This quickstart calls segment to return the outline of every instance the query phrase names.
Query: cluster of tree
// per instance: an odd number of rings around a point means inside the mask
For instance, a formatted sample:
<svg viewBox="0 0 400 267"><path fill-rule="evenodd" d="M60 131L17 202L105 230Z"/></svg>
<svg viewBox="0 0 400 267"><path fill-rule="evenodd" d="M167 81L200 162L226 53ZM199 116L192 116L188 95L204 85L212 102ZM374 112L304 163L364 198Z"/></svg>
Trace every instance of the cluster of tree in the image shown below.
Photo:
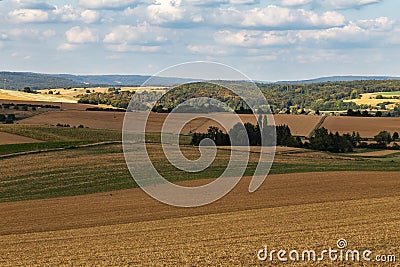
<svg viewBox="0 0 400 267"><path fill-rule="evenodd" d="M99 111L116 112L123 112L127 111L125 109L117 108L109 108L93 107L89 107L85 109L87 110L85 111Z"/></svg>
<svg viewBox="0 0 400 267"><path fill-rule="evenodd" d="M65 124L57 123L56 125L57 127L61 127L70 128L71 126L69 124ZM72 127L74 128L85 128L85 126L81 124L82 125L76 126L78 127L74 126Z"/></svg>
<svg viewBox="0 0 400 267"><path fill-rule="evenodd" d="M208 138L214 141L217 146L230 146L233 139L234 145L267 146L276 145L281 146L310 148L315 150L326 151L337 153L344 153L353 151L353 148L359 145L361 141L360 133L347 134L341 135L337 132L334 134L323 128L315 130L312 137L307 141L303 142L300 137L294 137L288 125L273 126L268 125L267 116L258 115L258 123L254 125L250 123L238 123L227 133L225 133L217 127L213 126L209 128L207 133L193 133L191 143L198 146L203 139ZM274 141L274 133L276 138Z"/></svg>
<svg viewBox="0 0 400 267"><path fill-rule="evenodd" d="M343 153L352 152L354 148L359 141L359 134L352 133L354 135L346 134L342 136L337 132L334 135L332 132L328 132L328 130L324 128L320 128L315 130L314 135L310 138L309 142L304 143L304 147L306 147L314 150L327 151L335 153Z"/></svg>
<svg viewBox="0 0 400 267"><path fill-rule="evenodd" d="M396 149L400 149L400 146L395 141L399 141L399 133L394 131L393 135L389 133L391 132L385 131L381 131L380 133L375 136L374 137L375 144L370 144L364 143L364 142L360 144L360 147L375 148L382 149L389 148ZM387 147L393 142L395 142L391 147Z"/></svg>
<svg viewBox="0 0 400 267"><path fill-rule="evenodd" d="M32 109L30 110L35 110L38 108L57 109L61 108L59 106L49 105L31 104L20 104L8 103L4 103L0 105L0 108L5 109L23 110L27 110L30 108Z"/></svg>
<svg viewBox="0 0 400 267"><path fill-rule="evenodd" d="M368 110L364 110L362 111L358 110L354 111L353 109L349 109L346 114L341 114L341 116L363 117L389 117L396 116L400 115L400 113L399 113L395 110L392 112L387 112L383 113L383 112L379 110L374 113L370 113Z"/></svg>
<svg viewBox="0 0 400 267"><path fill-rule="evenodd" d="M135 91L121 91L120 89L110 88L108 92L106 93L94 92L83 95L79 95L78 98L79 97L78 103L92 104L96 105L101 104L110 105L114 107L127 109L127 108L132 97L135 93Z"/></svg>
<svg viewBox="0 0 400 267"><path fill-rule="evenodd" d="M209 138L214 141L216 145L223 146L232 145L229 136L231 136L235 145L242 146L246 145L255 146L269 146L274 145L296 147L302 147L302 142L299 137L295 138L291 133L290 128L286 125L274 126L268 125L267 116L258 115L258 124L244 123L246 124L239 123L235 124L228 134L218 128L213 126L209 128L207 133L194 133L192 136L192 145L199 145L204 138ZM274 135L276 136L276 140L273 139Z"/></svg>
<svg viewBox="0 0 400 267"><path fill-rule="evenodd" d="M16 118L15 114L0 114L0 123L7 124L13 124L16 119Z"/></svg>
<svg viewBox="0 0 400 267"><path fill-rule="evenodd" d="M367 110L362 111L358 110L354 111L353 109L348 109L346 114L345 115L345 116L360 117L373 117L372 113L371 115ZM383 114L381 113L380 112L380 116L379 115L378 113L377 116L378 117L382 116L381 115Z"/></svg>
<svg viewBox="0 0 400 267"><path fill-rule="evenodd" d="M33 90L29 87L24 87L23 92L27 93L38 94L38 92L34 90Z"/></svg>
<svg viewBox="0 0 400 267"><path fill-rule="evenodd" d="M290 128L286 125L275 126L276 138L276 145L281 146L310 148L314 150L327 151L335 153L343 153L352 152L354 148L360 140L359 134L354 134L352 135L346 134L342 136L337 132L334 134L323 128L316 130L313 136L308 142L304 142L298 137L292 136ZM213 126L209 128L207 133L193 133L191 143L198 146L203 139L208 138L214 141L217 146L226 146L231 145L230 136L236 141L234 145L267 146L274 145L273 138L273 126L269 126L263 127L261 131L259 126L248 123L242 124L238 122L229 132L229 134L225 133L217 127Z"/></svg>

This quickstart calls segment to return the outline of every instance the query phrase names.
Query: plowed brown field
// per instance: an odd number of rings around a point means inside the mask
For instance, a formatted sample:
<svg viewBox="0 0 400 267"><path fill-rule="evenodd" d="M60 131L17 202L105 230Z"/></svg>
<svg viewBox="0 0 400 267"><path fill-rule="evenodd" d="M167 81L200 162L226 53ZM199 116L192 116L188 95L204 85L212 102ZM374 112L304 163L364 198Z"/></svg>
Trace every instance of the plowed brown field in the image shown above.
<svg viewBox="0 0 400 267"><path fill-rule="evenodd" d="M204 207L191 209L175 208L160 203L150 198L139 189L135 189L82 196L0 204L0 266L24 265L29 266L57 266L61 265L76 266L119 266L123 265L140 266L211 266L258 265L257 251L267 245L272 249L323 249L336 246L338 238L346 238L351 249L369 249L377 253L399 254L400 231L398 227L400 216L400 184L399 173L365 172L332 172L277 175L269 176L265 184L255 193L249 194L247 190L249 179L243 179L229 195L215 203ZM204 184L205 180L182 183L187 185ZM342 266L343 263L333 264L327 261L328 265Z"/></svg>
<svg viewBox="0 0 400 267"><path fill-rule="evenodd" d="M378 134L381 131L388 131L392 133L396 131L400 133L400 118L380 118L358 117L327 117L322 126L333 132L337 131L342 134L346 133L359 132L362 137L367 138L371 138Z"/></svg>
<svg viewBox="0 0 400 267"><path fill-rule="evenodd" d="M67 110L60 112L51 112L23 120L19 123L30 124L43 124L54 125L58 123L74 125L76 126L82 124L90 128L111 129L122 129L122 126L125 114L118 112L99 112L89 111L89 112L74 110ZM292 115L279 114L274 115L275 125L288 124L293 134L301 136L308 136L314 129L320 121L322 117L318 116ZM182 133L197 132L206 132L210 126L221 126L212 120L205 118L199 118L192 121L184 127ZM152 113L148 122L148 131L153 132L160 132L161 126L168 114L154 114ZM213 114L213 116L223 122L229 130L235 124L236 120L229 114ZM252 115L239 115L243 122L256 123L256 118ZM146 113L138 112L134 112L134 119L139 119L146 120ZM187 118L190 115L184 114L178 114L175 119L180 122Z"/></svg>
<svg viewBox="0 0 400 267"><path fill-rule="evenodd" d="M42 142L41 140L34 139L26 137L8 133L2 132L0 132L0 145L11 144L31 143Z"/></svg>

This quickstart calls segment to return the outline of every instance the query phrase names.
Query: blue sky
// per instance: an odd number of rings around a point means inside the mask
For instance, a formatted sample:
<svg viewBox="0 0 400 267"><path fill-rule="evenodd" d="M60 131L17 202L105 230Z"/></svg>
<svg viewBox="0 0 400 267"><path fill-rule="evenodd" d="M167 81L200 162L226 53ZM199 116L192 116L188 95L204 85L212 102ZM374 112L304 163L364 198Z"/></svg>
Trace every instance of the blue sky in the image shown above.
<svg viewBox="0 0 400 267"><path fill-rule="evenodd" d="M224 63L238 69L253 79L271 81L291 79L302 79L333 75L389 75L400 76L400 23L399 19L400 1L396 0L205 0L79 0L70 1L22 0L1 0L0 5L0 70L55 73L92 74L153 74L169 66L187 61L206 60Z"/></svg>

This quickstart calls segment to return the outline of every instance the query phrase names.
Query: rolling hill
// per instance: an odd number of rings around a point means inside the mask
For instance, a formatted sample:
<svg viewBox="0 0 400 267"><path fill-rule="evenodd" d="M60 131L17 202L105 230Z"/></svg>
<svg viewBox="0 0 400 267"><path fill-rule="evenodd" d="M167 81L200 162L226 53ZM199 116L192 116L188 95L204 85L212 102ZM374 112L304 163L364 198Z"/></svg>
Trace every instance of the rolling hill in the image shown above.
<svg viewBox="0 0 400 267"><path fill-rule="evenodd" d="M29 87L34 90L70 87L83 87L106 86L139 86L148 80L152 76L130 75L82 75L60 74L47 74L27 72L10 72L2 71L0 74L0 88L12 90L19 90L25 87ZM153 86L169 86L192 81L191 79L185 79L170 77L153 77L151 81L146 85Z"/></svg>

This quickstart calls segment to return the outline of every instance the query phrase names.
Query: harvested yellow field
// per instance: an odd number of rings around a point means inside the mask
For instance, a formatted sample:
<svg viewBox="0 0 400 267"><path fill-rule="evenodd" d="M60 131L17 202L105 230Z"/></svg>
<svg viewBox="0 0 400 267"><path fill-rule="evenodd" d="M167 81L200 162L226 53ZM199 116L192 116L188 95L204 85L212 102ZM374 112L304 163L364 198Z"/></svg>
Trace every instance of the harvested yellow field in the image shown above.
<svg viewBox="0 0 400 267"><path fill-rule="evenodd" d="M31 143L43 142L40 140L34 139L26 137L8 133L2 132L0 132L0 145L11 144Z"/></svg>
<svg viewBox="0 0 400 267"><path fill-rule="evenodd" d="M28 93L12 90L6 90L0 89L0 99L11 100L20 100L33 101L52 102L50 103L58 102L73 103L77 103L77 100L67 98L62 96L52 95L48 95L37 93L39 94Z"/></svg>
<svg viewBox="0 0 400 267"><path fill-rule="evenodd" d="M327 117L322 126L326 128L330 131L334 132L338 131L340 134L351 133L354 131L360 133L361 137L368 138L372 138L376 135L381 131L388 131L391 133L396 132L400 132L400 118L390 118L384 117L380 118L372 117L347 117L331 116Z"/></svg>
<svg viewBox="0 0 400 267"><path fill-rule="evenodd" d="M68 89L62 88L41 90L37 91L41 93L41 94L48 95L49 91L52 91L54 95L56 92L58 96L64 97L71 100L77 100L77 96L79 95L86 94L88 89L91 93L107 93L110 87L98 87L78 88L74 88ZM164 92L167 90L163 87L121 87L115 86L121 89L121 91L136 91L137 93L141 93L145 91L149 92L152 91L160 92Z"/></svg>
<svg viewBox="0 0 400 267"><path fill-rule="evenodd" d="M1 88L0 91L0 99L3 100L25 100L25 98L21 97L14 96L1 92Z"/></svg>
<svg viewBox="0 0 400 267"><path fill-rule="evenodd" d="M77 266L119 266L123 265L140 266L254 266L261 263L257 258L257 252L267 245L269 249L292 249L321 251L330 247L336 248L336 241L343 238L347 240L349 249L372 250L374 254L391 254L399 256L400 232L398 226L400 214L399 173L371 172L332 172L277 175L271 175L259 190L251 194L247 192L249 178L243 179L229 195L215 203L201 208L186 209L170 207L151 199L139 189L135 189L83 196L0 204L0 265L51 266L70 265ZM342 262L337 263L327 260L320 263L329 266L343 266ZM187 185L203 184L208 181L194 181L181 183ZM289 265L303 266L308 264L303 262ZM262 264L269 266L268 261Z"/></svg>
<svg viewBox="0 0 400 267"><path fill-rule="evenodd" d="M358 105L363 105L378 106L379 104L386 103L390 103L393 105L387 105L390 107L395 105L392 104L396 104L400 103L400 99L399 99L388 97L389 95L386 93L369 93L365 94L362 94L360 99L345 100L344 102L352 102ZM385 95L385 97L381 99L376 99L377 95Z"/></svg>
<svg viewBox="0 0 400 267"><path fill-rule="evenodd" d="M386 156L394 154L398 154L399 153L398 151L388 150L380 150L376 151L373 151L361 153L357 153L351 154L356 156L373 157L377 157Z"/></svg>

